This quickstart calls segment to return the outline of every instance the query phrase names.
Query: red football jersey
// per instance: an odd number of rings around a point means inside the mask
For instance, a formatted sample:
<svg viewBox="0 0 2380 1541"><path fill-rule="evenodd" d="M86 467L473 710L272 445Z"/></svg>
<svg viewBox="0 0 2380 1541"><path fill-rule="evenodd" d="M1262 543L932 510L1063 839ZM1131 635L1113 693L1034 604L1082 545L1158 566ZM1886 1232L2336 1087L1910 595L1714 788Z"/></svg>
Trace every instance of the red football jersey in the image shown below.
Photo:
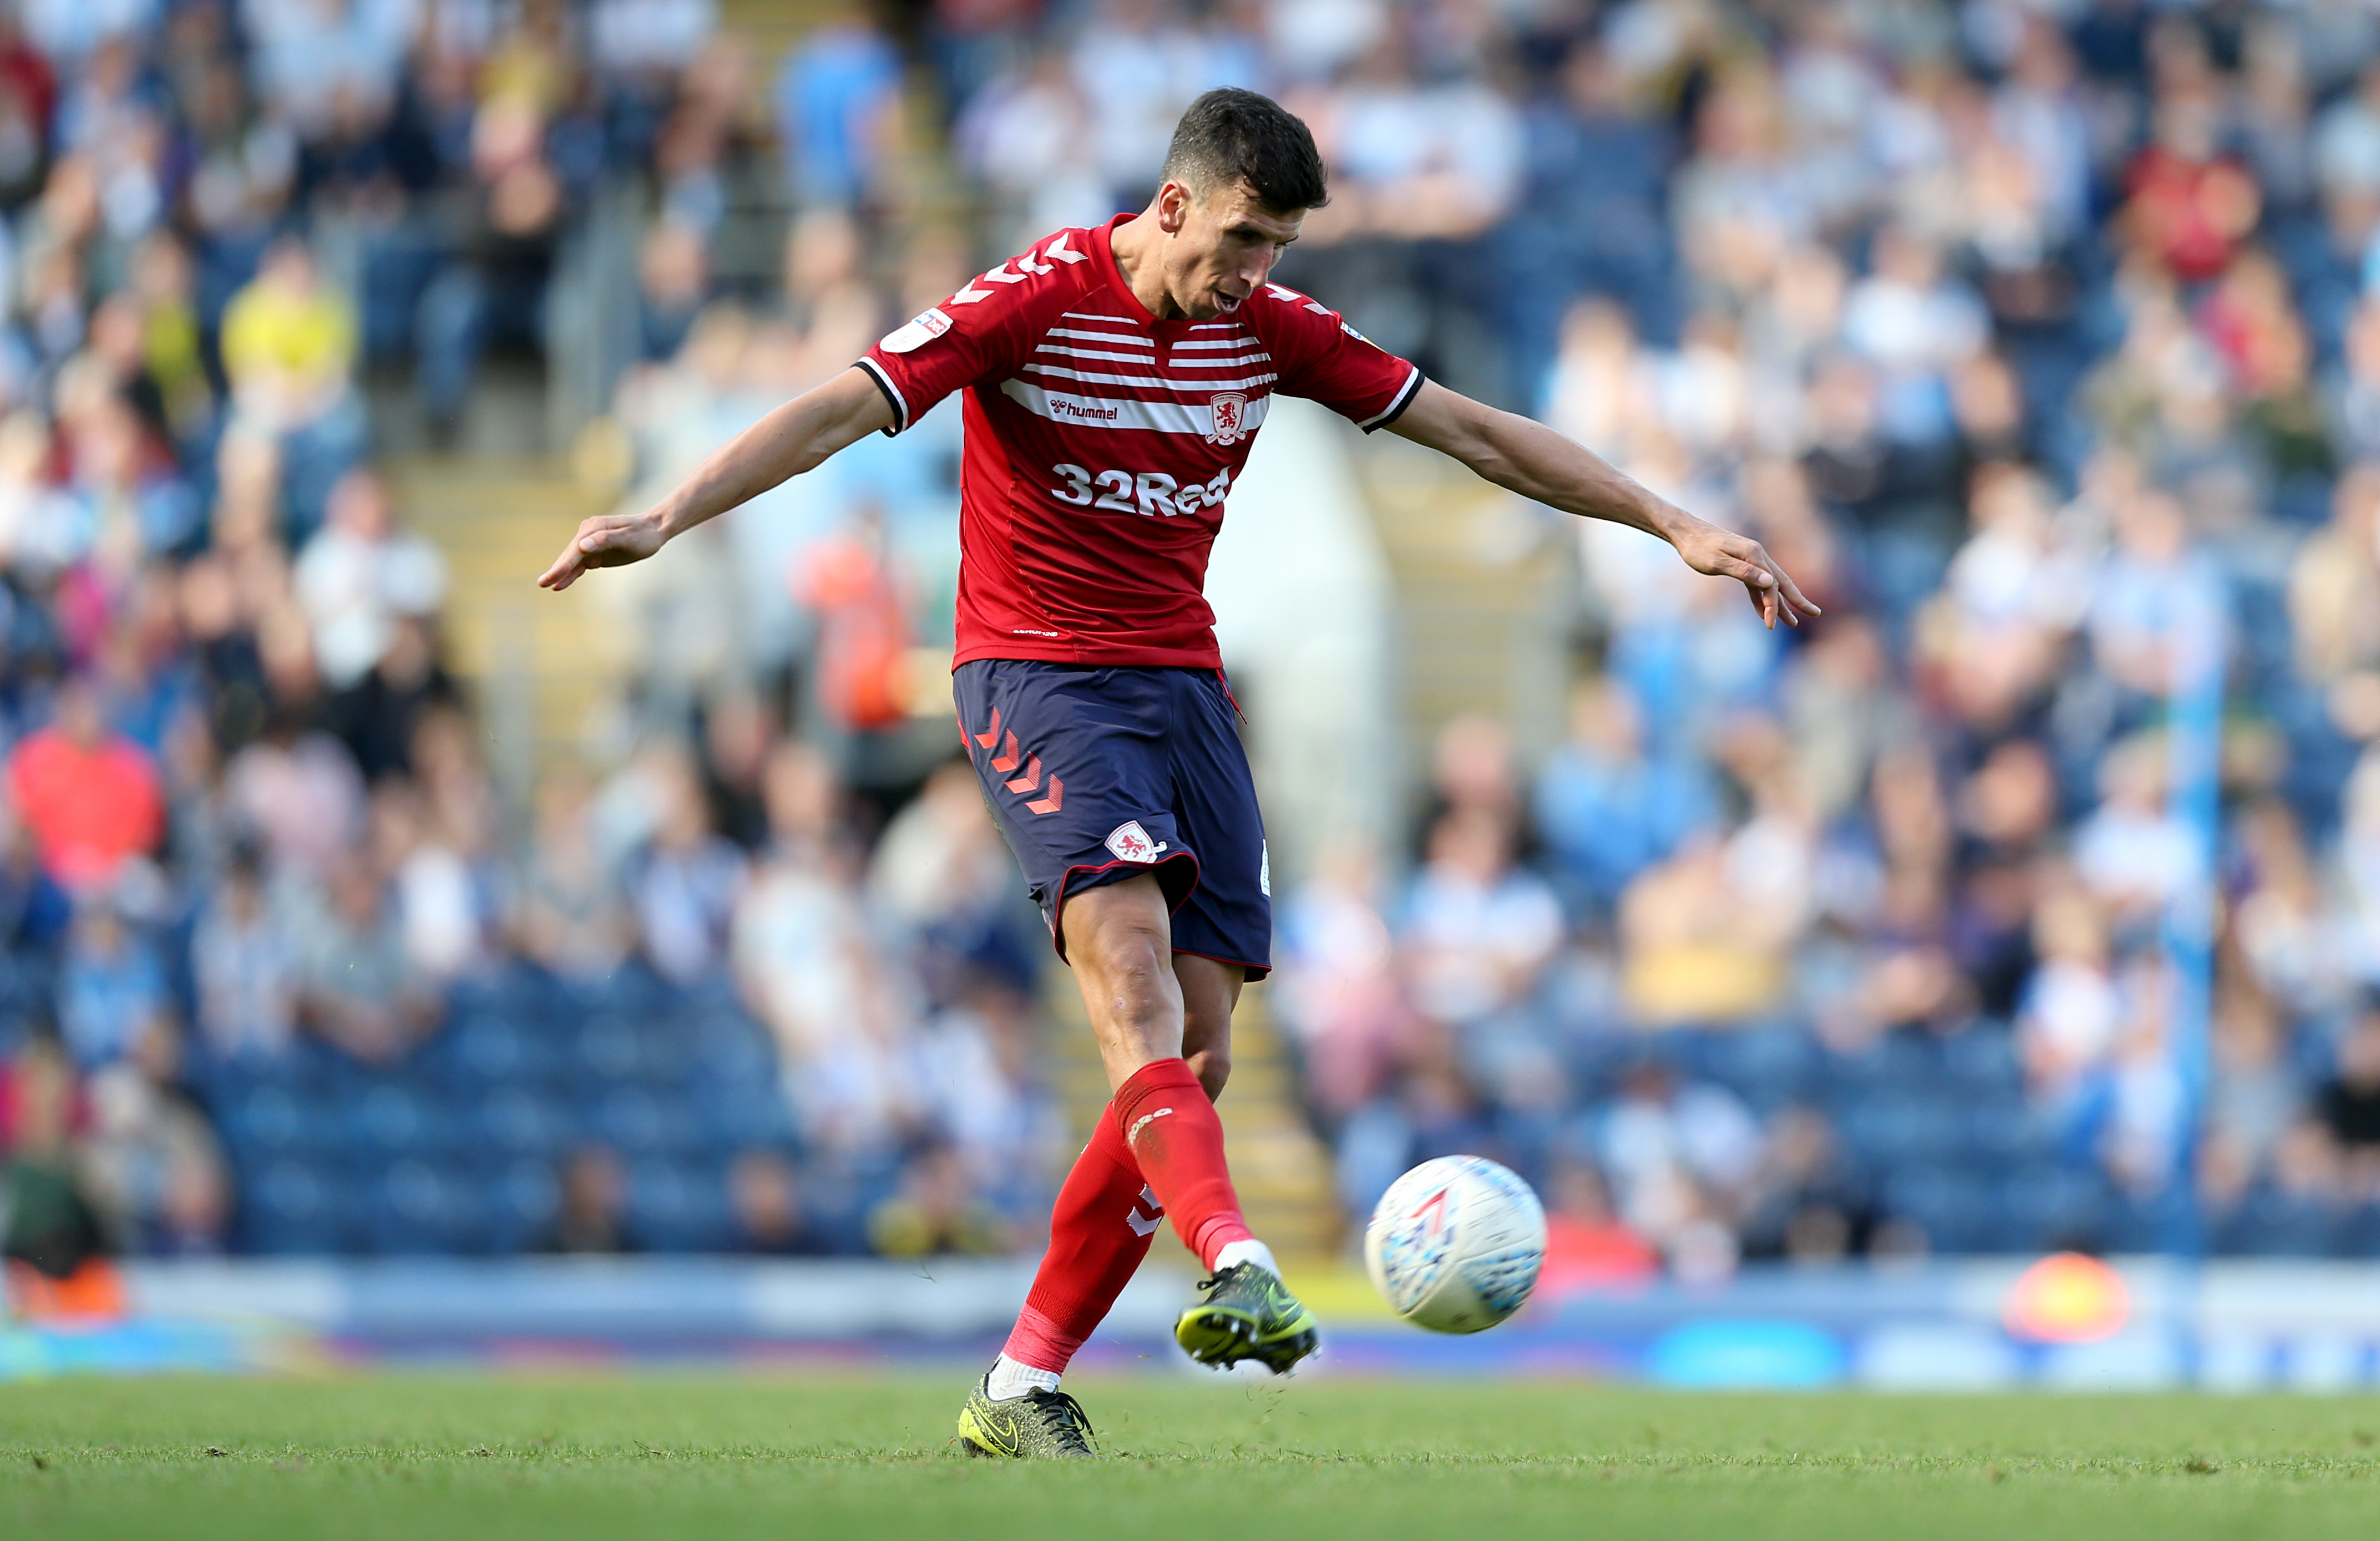
<svg viewBox="0 0 2380 1541"><path fill-rule="evenodd" d="M1094 664L1218 666L1220 660L1202 582L1228 496L1275 392L1313 398L1372 431L1395 419L1420 388L1420 371L1366 341L1327 308L1293 290L1270 284L1230 313L1208 322L1158 321L1136 300L1117 268L1109 237L1124 214L1102 227L1060 231L885 337L859 361L892 404L896 434L952 391L966 390L955 664L984 657Z"/></svg>

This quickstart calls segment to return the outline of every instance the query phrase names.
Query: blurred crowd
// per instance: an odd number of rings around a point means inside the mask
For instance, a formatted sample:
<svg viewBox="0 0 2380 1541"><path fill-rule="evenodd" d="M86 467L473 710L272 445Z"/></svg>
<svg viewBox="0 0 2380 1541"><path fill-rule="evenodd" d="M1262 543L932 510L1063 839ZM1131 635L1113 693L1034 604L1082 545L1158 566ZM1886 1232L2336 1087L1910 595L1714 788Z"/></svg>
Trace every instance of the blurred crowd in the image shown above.
<svg viewBox="0 0 2380 1541"><path fill-rule="evenodd" d="M443 660L444 558L405 523L378 458L396 418L431 446L453 438L492 350L544 353L556 277L606 193L650 200L639 346L694 370L744 324L722 308L694 327L725 180L768 130L707 0L164 0L0 6L0 1234L19 1283L70 1290L109 1254L734 1250L772 1253L1006 1251L1045 1210L1059 1130L1038 1062L1040 942L969 778L918 767L891 797L853 795L849 756L791 731L808 704L764 688L654 698L601 775L542 783L533 809L504 807L484 756L491 734ZM854 218L807 180L795 283L852 281ZM876 299L824 298L819 344L846 363L874 334ZM813 563L820 605L876 583L865 542L843 541ZM667 386L640 372L621 388L640 429L664 422ZM882 726L882 703L835 698L820 733Z"/></svg>
<svg viewBox="0 0 2380 1541"><path fill-rule="evenodd" d="M1827 612L1780 633L1633 531L1525 516L1577 574L1567 734L1547 753L1473 717L1436 738L1410 838L1330 851L1281 896L1275 1005L1354 1218L1412 1160L1460 1148L1512 1161L1548 1196L1560 1280L1721 1277L1742 1260L2071 1247L2380 1254L2380 21L2361 0L2154 8L2127 1L950 0L821 21L761 80L702 0L22 0L0 12L0 722L8 811L0 876L0 1120L10 1254L57 1275L95 1252L729 1249L917 1254L1027 1246L1066 1150L1039 1046L1044 940L930 698L955 569L953 413L868 444L596 590L652 649L602 770L505 808L473 703L443 662L443 562L405 522L375 460L392 413L454 439L496 352L547 350L556 286L608 200L635 199L633 347L606 390L641 501L777 401L841 370L880 332L1041 232L1140 204L1182 105L1219 83L1271 91L1315 126L1334 188L1281 272L1453 387L1538 416L1690 508L1758 534ZM739 225L757 166L784 236L755 264Z"/></svg>
<svg viewBox="0 0 2380 1541"><path fill-rule="evenodd" d="M1522 756L1497 722L1458 720L1436 744L1431 807L1410 852L1348 852L1286 906L1287 980L1351 1214L1418 1155L1487 1148L1536 1178L1557 1213L1557 1272L1720 1276L1741 1260L2046 1247L2380 1255L2380 955L2373 949L2380 736L2380 451L2367 422L2380 368L2380 17L2362 6L1726 5L1632 0L1596 13L1450 6L1377 12L1381 30L1311 89L1329 124L1356 124L1372 91L1493 99L1509 193L1484 234L1405 233L1411 272L1454 253L1502 294L1476 311L1512 388L1545 419L1686 506L1761 537L1828 613L1801 632L1765 633L1731 587L1694 579L1648 537L1600 525L1575 533L1583 588L1568 734L1549 756ZM1368 190L1359 148L1330 138L1345 175ZM1450 137L1421 169L1465 166Z"/></svg>

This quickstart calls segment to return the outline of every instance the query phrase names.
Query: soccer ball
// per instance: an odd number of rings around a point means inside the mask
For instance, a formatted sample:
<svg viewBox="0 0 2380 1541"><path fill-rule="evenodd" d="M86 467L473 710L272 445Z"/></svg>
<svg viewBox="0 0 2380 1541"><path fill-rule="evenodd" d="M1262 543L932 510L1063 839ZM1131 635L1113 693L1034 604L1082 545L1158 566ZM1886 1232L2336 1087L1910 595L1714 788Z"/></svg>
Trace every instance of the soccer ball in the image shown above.
<svg viewBox="0 0 2380 1541"><path fill-rule="evenodd" d="M1364 1249L1367 1271L1377 1291L1397 1316L1430 1330L1465 1334L1483 1330L1510 1317L1528 1297L1538 1278L1548 1237L1542 1205L1527 1184L1507 1168L1481 1158L1453 1155L1427 1161L1401 1176L1381 1197L1366 1229Z"/></svg>

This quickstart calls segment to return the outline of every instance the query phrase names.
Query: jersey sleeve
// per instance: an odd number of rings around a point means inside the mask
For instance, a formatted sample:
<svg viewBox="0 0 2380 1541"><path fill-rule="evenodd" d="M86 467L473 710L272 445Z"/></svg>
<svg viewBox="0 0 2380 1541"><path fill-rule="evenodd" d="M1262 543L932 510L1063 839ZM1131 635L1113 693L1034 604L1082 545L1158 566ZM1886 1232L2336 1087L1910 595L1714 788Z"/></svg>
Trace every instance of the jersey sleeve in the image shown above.
<svg viewBox="0 0 2380 1541"><path fill-rule="evenodd" d="M1367 432L1388 426L1410 405L1424 378L1416 367L1374 345L1327 307L1300 293L1274 283L1249 302L1270 310L1262 320L1280 378L1277 388L1284 394L1313 399L1347 418Z"/></svg>
<svg viewBox="0 0 2380 1541"><path fill-rule="evenodd" d="M886 396L895 419L886 434L899 434L946 396L984 382L1004 378L1021 366L1032 345L1030 317L1058 263L1083 260L1068 244L1069 232L1050 242L1048 252L1029 251L970 281L951 297L886 335L856 362Z"/></svg>

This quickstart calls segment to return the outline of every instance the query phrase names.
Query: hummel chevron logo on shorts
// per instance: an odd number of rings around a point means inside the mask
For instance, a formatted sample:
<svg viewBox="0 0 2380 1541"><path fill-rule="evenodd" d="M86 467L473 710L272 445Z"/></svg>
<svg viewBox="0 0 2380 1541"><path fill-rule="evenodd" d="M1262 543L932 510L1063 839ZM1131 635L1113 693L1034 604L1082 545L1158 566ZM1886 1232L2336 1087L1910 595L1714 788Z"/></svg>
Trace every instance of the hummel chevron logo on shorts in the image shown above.
<svg viewBox="0 0 2380 1541"><path fill-rule="evenodd" d="M1021 795L1039 790L1043 773L1042 762L1038 755L1030 755L1022 749L1014 729L1007 732L1000 753L989 761L990 769L1004 776L1017 770L1021 759L1025 766L1023 773L1004 782L1005 790ZM1026 809L1039 817L1062 810L1063 804L1063 782L1052 773L1045 794L1026 803ZM1001 710L995 705L988 731L968 735L976 746L988 749L1002 740Z"/></svg>

